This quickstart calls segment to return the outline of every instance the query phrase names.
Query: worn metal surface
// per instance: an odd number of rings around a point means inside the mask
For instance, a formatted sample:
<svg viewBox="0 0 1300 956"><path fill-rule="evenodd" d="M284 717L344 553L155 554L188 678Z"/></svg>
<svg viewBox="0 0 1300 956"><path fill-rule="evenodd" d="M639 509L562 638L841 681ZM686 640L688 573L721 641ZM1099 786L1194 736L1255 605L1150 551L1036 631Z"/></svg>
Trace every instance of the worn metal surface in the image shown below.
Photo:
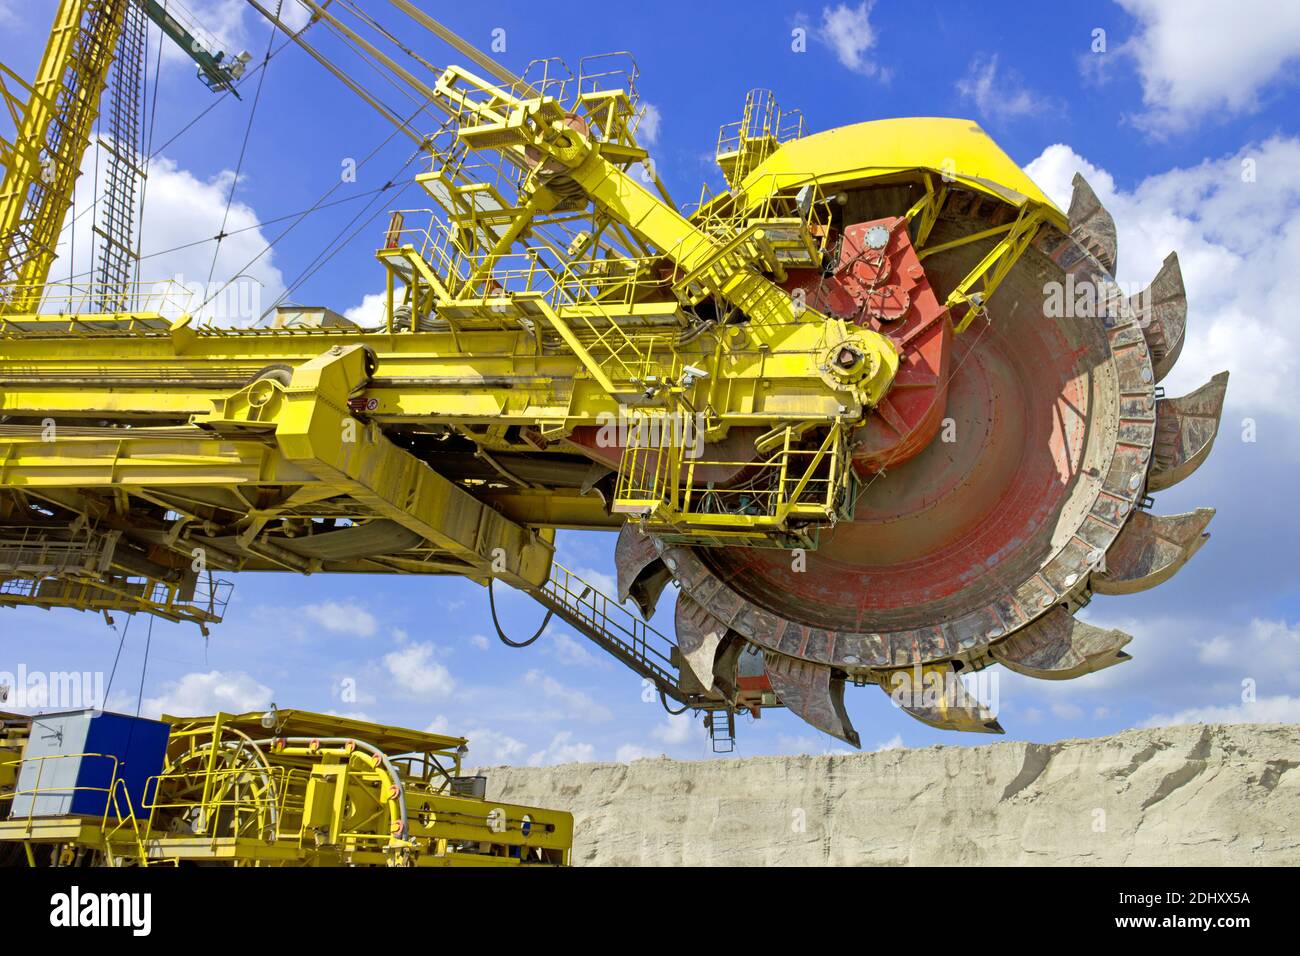
<svg viewBox="0 0 1300 956"><path fill-rule="evenodd" d="M916 719L937 729L1000 734L1004 732L993 713L966 689L952 663L925 664L890 672L881 679L879 685L895 705Z"/></svg>
<svg viewBox="0 0 1300 956"><path fill-rule="evenodd" d="M1221 372L1200 388L1182 397L1160 399L1157 405L1156 440L1147 486L1149 492L1163 490L1183 480L1198 468L1209 455L1218 432L1225 399L1229 373Z"/></svg>
<svg viewBox="0 0 1300 956"><path fill-rule="evenodd" d="M451 144L426 140L433 171L420 178L440 208L425 227L395 213L378 255L387 279L383 326L213 330L157 314L77 316L74 307L0 315L0 398L11 428L59 419L61 434L45 448L30 433L0 434L4 500L39 534L55 521L29 495L81 521L120 515L125 542L174 561L197 542L230 568L445 573L502 578L527 590L675 699L723 716L780 702L830 734L857 743L842 709L845 679L886 687L902 672L937 679L952 695L908 697L907 712L937 727L992 732L997 722L964 692L958 676L997 660L1046 677L1073 675L1123 658L1116 643L1068 620L1093 590L1118 593L1162 582L1199 548L1209 512L1153 519L1146 495L1188 475L1211 449L1227 376L1186 397L1157 402L1157 386L1185 341L1186 297L1173 255L1144 294L1128 298L1115 281L1116 223L1079 175L1067 216L971 121L954 119L888 119L794 139L741 123L746 153L721 162L731 188L688 214L632 173L647 155L636 139L634 73L597 90L580 75L556 97L523 82L500 86L453 65L430 84L381 57L389 79L448 114ZM626 514L615 553L619 595L649 617L669 579L679 583L677 648L650 665L641 621L614 634L606 598L566 587L563 600L545 591L555 527L616 527ZM610 420L658 418L690 418L706 455L686 454L684 441L608 432ZM333 13L311 4L344 39L362 40ZM96 423L90 436L62 430L65 420ZM1049 308L1050 289L1066 289L1067 309ZM763 675L741 674L762 654Z"/></svg>
<svg viewBox="0 0 1300 956"><path fill-rule="evenodd" d="M949 312L938 299L909 235L907 221L901 217L887 217L846 226L835 272L829 276L804 271L792 276L785 288L803 293L810 306L886 335L900 353L899 367L890 391L852 433L850 447L854 468L865 477L899 465L920 453L939 432L946 405L954 339ZM881 244L873 248L870 238Z"/></svg>
<svg viewBox="0 0 1300 956"><path fill-rule="evenodd" d="M849 719L844 707L844 678L834 674L829 666L798 659L781 654L767 653L765 657L765 672L776 695L786 707L813 726L856 747L860 746L860 740Z"/></svg>
<svg viewBox="0 0 1300 956"><path fill-rule="evenodd" d="M1133 639L1123 631L1102 629L1076 619L1067 607L1058 607L1049 614L989 648L992 657L1015 672L1041 679L1061 680L1073 678L1132 659L1121 649Z"/></svg>
<svg viewBox="0 0 1300 956"><path fill-rule="evenodd" d="M1098 260L1107 271L1113 274L1117 263L1117 240L1115 224L1110 214L1102 205L1090 186L1081 174L1076 173L1072 180L1073 192L1068 214L1071 235Z"/></svg>
<svg viewBox="0 0 1300 956"><path fill-rule="evenodd" d="M956 442L933 441L920 455L863 486L853 522L839 523L807 557L807 572L792 572L790 555L766 550L666 547L663 553L684 591L720 620L762 647L858 673L926 661L979 657L991 641L1016 630L1081 590L1141 496L1154 437L1154 387L1144 339L1130 312L1090 321L1043 319L1042 283L1069 275L1111 290L1114 283L1092 256L1069 237L1050 229L1018 265L992 304L988 326L958 338L947 411L955 420ZM941 289L980 252L963 248L927 260L927 272ZM934 228L939 239L973 229L968 218L954 215Z"/></svg>
<svg viewBox="0 0 1300 956"><path fill-rule="evenodd" d="M1181 352L1185 339L1187 312L1187 299L1177 252L1170 252L1149 287L1130 301L1130 307L1136 311L1153 360L1153 371L1157 382L1163 379L1172 368Z"/></svg>
<svg viewBox="0 0 1300 956"><path fill-rule="evenodd" d="M679 653L699 683L706 692L713 690L715 681L715 663L719 646L727 635L728 629L686 595L679 594L675 608L675 624Z"/></svg>
<svg viewBox="0 0 1300 956"><path fill-rule="evenodd" d="M1157 586L1172 577L1203 545L1209 536L1204 530L1216 512L1211 508L1200 508L1193 512L1169 516L1157 516L1137 511L1107 554L1105 572L1093 576L1093 589L1102 594L1123 594L1139 592Z"/></svg>
<svg viewBox="0 0 1300 956"><path fill-rule="evenodd" d="M632 599L647 620L653 616L659 597L671 576L661 560L653 539L641 532L635 522L628 521L621 527L615 547L615 561L618 596L620 604Z"/></svg>
<svg viewBox="0 0 1300 956"><path fill-rule="evenodd" d="M1071 235L1044 228L989 307L989 323L954 340L944 413L956 436L933 440L913 458L863 481L852 520L835 525L797 568L788 553L736 548L697 548L661 543L663 559L687 597L725 627L772 654L812 663L856 679L886 684L894 667L999 661L1020 672L1047 679L1074 677L1127 659L1128 636L1074 621L1071 611L1092 590L1115 594L1154 586L1172 575L1198 549L1210 510L1163 520L1138 509L1146 494L1187 476L1210 452L1226 386L1226 372L1190 396L1156 401L1154 356L1176 358L1187 312L1176 257L1170 257L1147 296L1126 297L1111 276L1116 253L1113 221L1081 178L1071 208ZM934 226L932 242L942 242L996 223L997 210L970 198L950 201ZM988 245L976 245L925 258L925 275L940 297ZM993 729L974 701L941 712L913 706L908 712L934 726L980 731ZM1098 314L1046 316L1044 294L1053 281L1091 292ZM849 183L846 209L862 208L873 221L886 211L878 198L857 199ZM835 314L835 295L822 280L820 300ZM809 709L801 696L795 710Z"/></svg>

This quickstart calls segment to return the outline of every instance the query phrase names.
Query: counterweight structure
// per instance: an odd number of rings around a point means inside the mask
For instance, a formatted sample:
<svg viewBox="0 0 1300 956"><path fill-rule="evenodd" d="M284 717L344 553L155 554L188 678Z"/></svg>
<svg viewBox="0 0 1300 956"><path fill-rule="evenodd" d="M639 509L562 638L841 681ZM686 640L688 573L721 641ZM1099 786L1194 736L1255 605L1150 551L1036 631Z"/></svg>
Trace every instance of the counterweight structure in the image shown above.
<svg viewBox="0 0 1300 956"><path fill-rule="evenodd" d="M212 572L261 571L453 574L523 589L678 702L704 712L717 740L728 741L736 713L783 705L829 734L859 743L843 707L844 684L878 685L913 716L942 729L1001 730L959 678L994 663L1043 679L1071 678L1124 660L1129 637L1073 618L1094 593L1128 593L1165 581L1202 545L1211 509L1167 517L1152 513L1149 495L1186 477L1211 451L1228 375L1178 399L1157 388L1182 348L1187 304L1174 254L1147 291L1130 296L1115 283L1115 225L1081 176L1065 214L970 120L884 119L806 136L802 119L757 90L718 139L717 160L729 187L686 211L670 199L639 140L635 65L624 55L536 62L519 78L471 49L410 2L391 0L409 19L402 40L369 15L305 1L315 16L304 30L276 25L422 150L428 209L396 211L376 242L386 288L381 324L364 328L327 309L281 309L268 326L211 327L154 299L112 312L83 311L78 290L15 282L0 318L0 602L148 612L207 625L221 618L224 587ZM553 561L554 530L563 528L617 531L618 596L609 599ZM346 44L422 105L418 120L405 119L334 62L317 38ZM476 67L434 67L411 48L426 30L457 47ZM675 639L646 623L668 582L678 585ZM37 246L16 229L0 236L13 262ZM1088 291L1055 309L1059 289Z"/></svg>

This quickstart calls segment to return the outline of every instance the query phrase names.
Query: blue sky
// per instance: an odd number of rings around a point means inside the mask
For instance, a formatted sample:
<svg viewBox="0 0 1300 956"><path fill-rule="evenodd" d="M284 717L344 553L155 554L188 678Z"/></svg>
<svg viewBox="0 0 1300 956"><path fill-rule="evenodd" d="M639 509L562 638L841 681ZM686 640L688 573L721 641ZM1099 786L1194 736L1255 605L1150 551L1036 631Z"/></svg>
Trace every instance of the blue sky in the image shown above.
<svg viewBox="0 0 1300 956"><path fill-rule="evenodd" d="M719 182L710 159L719 124L735 119L749 87L769 86L786 108L802 108L813 131L893 115L967 116L978 121L1064 208L1073 172L1082 170L1117 219L1121 281L1146 284L1170 249L1179 251L1190 300L1188 344L1165 389L1182 395L1226 367L1233 375L1216 454L1194 477L1157 497L1157 513L1217 506L1210 542L1171 583L1143 595L1094 600L1085 617L1133 633L1133 662L1071 683L1037 683L1000 671L1001 720L1010 737L1043 741L1109 733L1147 723L1207 719L1300 721L1300 607L1294 570L1300 525L1291 496L1300 452L1300 330L1291 313L1300 297L1300 85L1300 13L1255 0L1223 6L1206 1L1031 4L877 0L875 4L663 3L624 5L615 16L591 16L588 3L424 5L453 29L484 48L504 29L503 63L519 71L533 58L632 50L641 68L640 92L659 117L652 145L658 169L680 203L696 199L701 181ZM558 626L530 650L507 650L493 636L483 589L459 580L239 575L226 622L205 643L192 628L155 622L143 688L144 709L287 706L361 714L375 720L468 733L487 762L710 756L697 721L668 719L631 674ZM243 230L222 244L214 268L212 242L147 260L144 277L235 275L285 227L268 221L306 208L339 180L340 165L382 144L392 130L298 50L277 54L267 70L228 224ZM254 79L240 101L222 100L154 160L142 247L145 254L205 239L216 233L252 108ZM70 612L0 611L0 670L111 670L119 637L97 618ZM268 306L303 270L408 158L409 146L395 138L331 197L345 202L315 214L249 267ZM292 294L296 301L352 310L381 288L383 274L372 258L383 214ZM990 738L942 734L909 720L873 689L850 689L848 705L865 747L979 744ZM158 147L214 102L187 61L165 54L152 143ZM0 0L0 60L30 76L46 37L54 0ZM739 754L819 752L838 745L779 710L740 725ZM186 6L230 45L264 55L269 33L239 0L191 0ZM134 710L149 624L131 623L109 704ZM569 533L561 536L560 559L574 569L609 575L613 536ZM378 0L365 3L437 64L453 61L447 50ZM542 612L521 597L509 597L503 610L513 636L530 633ZM424 205L414 187L373 208ZM657 622L670 631L671 599Z"/></svg>

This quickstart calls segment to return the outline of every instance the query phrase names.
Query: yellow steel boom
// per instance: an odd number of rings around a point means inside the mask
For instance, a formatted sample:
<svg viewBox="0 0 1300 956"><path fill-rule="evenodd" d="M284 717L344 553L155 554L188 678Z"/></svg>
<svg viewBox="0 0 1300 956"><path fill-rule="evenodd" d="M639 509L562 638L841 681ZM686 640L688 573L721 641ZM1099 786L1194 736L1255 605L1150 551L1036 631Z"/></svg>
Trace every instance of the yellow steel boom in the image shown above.
<svg viewBox="0 0 1300 956"><path fill-rule="evenodd" d="M802 120L758 90L718 140L717 160L729 187L688 210L671 201L640 139L636 67L626 55L535 62L519 77L478 53L410 2L391 0L407 22L450 43L477 67L437 67L357 5L304 2L313 20L296 33L256 0L252 4L419 148L427 208L397 210L375 240L385 288L380 319L365 327L323 307L274 309L235 327L204 324L163 290L107 312L112 297L46 283L54 233L69 199L68 161L83 147L106 66L76 44L93 20L108 50L114 5L66 0L14 144L5 146L5 306L0 311L0 604L140 610L205 626L221 619L226 589L214 572L262 570L450 574L522 588L636 669L667 697L727 713L782 702L842 739L857 740L842 713L843 682L879 683L910 664L946 674L1052 651L1063 661L1088 656L1069 643L1113 648L1077 629L1069 614L1131 558L1126 582L1149 583L1187 559L1207 518L1138 519L1157 426L1183 437L1164 468L1182 476L1206 454L1221 403L1225 381L1158 412L1155 382L1178 355L1185 302L1173 263L1150 322L1113 284L1114 225L1084 183L1068 218L969 120L886 119L804 137ZM620 593L648 615L667 579L679 582L678 646L552 561L556 528L620 530ZM1045 283L1068 274L1096 285L1107 322L1036 324ZM419 107L409 117L336 63L325 44L344 43ZM779 549L813 551L833 540L822 569L796 596ZM993 729L978 708L916 709L935 726ZM67 131L52 182L39 173L52 130ZM969 444L931 443L948 421L961 423Z"/></svg>

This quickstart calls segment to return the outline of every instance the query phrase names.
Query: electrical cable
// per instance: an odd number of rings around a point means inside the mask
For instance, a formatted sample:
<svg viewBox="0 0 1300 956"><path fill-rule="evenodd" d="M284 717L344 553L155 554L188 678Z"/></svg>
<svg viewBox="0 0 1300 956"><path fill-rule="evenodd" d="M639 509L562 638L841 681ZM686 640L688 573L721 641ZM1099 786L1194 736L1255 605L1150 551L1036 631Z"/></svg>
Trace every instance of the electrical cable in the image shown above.
<svg viewBox="0 0 1300 956"><path fill-rule="evenodd" d="M422 98L411 91L410 85L394 76L390 68L385 65L372 54L357 44L330 21L322 19L320 27L338 38L340 42L403 96L420 106L415 113L402 124L407 130L412 119L421 112L426 112L433 101L429 99ZM429 64L394 38L380 25L366 14L353 10L353 13L408 54L421 62L427 68L432 68ZM396 116L395 110L378 100L378 95L371 93L389 114Z"/></svg>
<svg viewBox="0 0 1300 956"><path fill-rule="evenodd" d="M662 708L671 716L676 716L681 714L690 709L688 704L683 704L681 708L677 710L671 709L667 702L667 695L662 689L658 692Z"/></svg>
<svg viewBox="0 0 1300 956"><path fill-rule="evenodd" d="M542 636L555 611L549 608L537 630L533 636L524 641L516 642L507 637L502 628L498 618L494 595L494 586L495 578L490 578L488 586L490 610L493 624L501 642L512 648L524 648L536 642Z"/></svg>

